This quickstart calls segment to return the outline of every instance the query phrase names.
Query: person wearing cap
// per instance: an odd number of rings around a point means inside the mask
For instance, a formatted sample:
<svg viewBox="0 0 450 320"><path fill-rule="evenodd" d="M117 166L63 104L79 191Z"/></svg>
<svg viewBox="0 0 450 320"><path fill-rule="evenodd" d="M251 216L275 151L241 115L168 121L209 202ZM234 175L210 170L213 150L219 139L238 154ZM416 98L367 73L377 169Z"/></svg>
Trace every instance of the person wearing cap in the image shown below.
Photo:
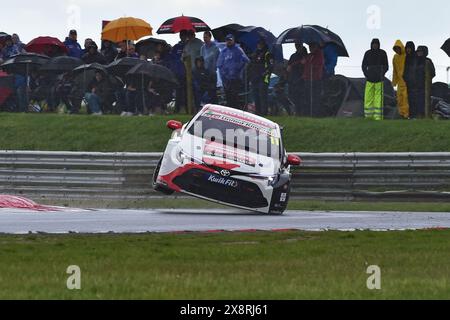
<svg viewBox="0 0 450 320"><path fill-rule="evenodd" d="M104 56L98 51L98 47L96 43L93 41L88 45L87 50L87 52L83 55L82 59L84 63L88 64L97 63L105 65L107 62Z"/></svg>
<svg viewBox="0 0 450 320"><path fill-rule="evenodd" d="M380 48L380 41L377 39L373 39L371 43L371 49L366 52L362 64L362 70L365 76L366 80L364 111L365 111L365 118L375 120L383 120L384 96L384 82L385 76L389 68L387 53Z"/></svg>
<svg viewBox="0 0 450 320"><path fill-rule="evenodd" d="M230 34L226 36L226 47L220 53L217 65L224 86L227 104L229 107L240 108L240 102L239 95L243 87L242 74L243 70L250 61L250 60L241 48L236 45L234 36Z"/></svg>
<svg viewBox="0 0 450 320"><path fill-rule="evenodd" d="M3 59L6 60L11 58L11 57L20 53L19 48L13 43L12 36L8 35L5 39L5 46L2 53L3 53Z"/></svg>
<svg viewBox="0 0 450 320"><path fill-rule="evenodd" d="M68 37L65 40L64 45L67 47L68 51L68 56L77 58L81 59L82 57L83 51L80 44L78 43L77 38L77 31L75 30L71 30Z"/></svg>
<svg viewBox="0 0 450 320"><path fill-rule="evenodd" d="M252 94L254 99L257 114L261 116L268 116L268 93L269 85L274 66L274 58L269 49L265 39L260 39L258 42L256 51L251 56L251 61L249 67L249 77L251 85Z"/></svg>

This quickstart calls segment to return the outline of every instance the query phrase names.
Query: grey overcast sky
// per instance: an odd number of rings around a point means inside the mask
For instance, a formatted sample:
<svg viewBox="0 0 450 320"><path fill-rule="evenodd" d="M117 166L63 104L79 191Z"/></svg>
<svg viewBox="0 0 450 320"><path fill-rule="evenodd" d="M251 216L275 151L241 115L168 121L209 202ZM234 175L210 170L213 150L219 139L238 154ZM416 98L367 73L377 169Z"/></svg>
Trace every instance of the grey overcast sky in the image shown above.
<svg viewBox="0 0 450 320"><path fill-rule="evenodd" d="M63 40L67 35L69 29L74 28L78 29L80 43L88 36L99 42L102 20L110 20L125 16L131 16L141 18L149 22L155 30L153 34L174 44L177 40L176 36L158 36L155 31L166 19L183 14L200 17L213 28L226 24L235 22L240 24L261 26L270 30L277 36L286 29L304 24L317 24L328 27L343 38L351 57L340 59L338 72L351 76L359 76L362 57L374 37L380 38L384 49L388 52L389 56L393 56L392 46L397 38L403 41L414 40L417 45L428 45L430 54L438 69L438 80L447 81L447 66L450 66L450 59L440 48L446 39L450 37L450 0L431 0L418 2L410 0L307 0L170 0L150 1L134 0L42 0L34 1L2 1L2 17L0 21L0 31L19 34L25 43L36 37L43 35L55 36ZM292 52L289 46L286 50L286 58Z"/></svg>

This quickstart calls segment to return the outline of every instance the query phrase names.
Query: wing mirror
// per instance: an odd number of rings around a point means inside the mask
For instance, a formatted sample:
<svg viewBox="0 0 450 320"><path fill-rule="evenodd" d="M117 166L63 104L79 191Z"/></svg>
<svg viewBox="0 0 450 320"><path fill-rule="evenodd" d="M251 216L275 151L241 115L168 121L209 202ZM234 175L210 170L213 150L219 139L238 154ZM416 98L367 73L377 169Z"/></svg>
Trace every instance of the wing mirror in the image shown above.
<svg viewBox="0 0 450 320"><path fill-rule="evenodd" d="M172 121L168 121L167 126L170 129L174 131L182 129L183 125L183 123L175 120L170 120Z"/></svg>
<svg viewBox="0 0 450 320"><path fill-rule="evenodd" d="M296 155L289 155L287 161L290 166L300 166L302 163L302 161L300 157Z"/></svg>

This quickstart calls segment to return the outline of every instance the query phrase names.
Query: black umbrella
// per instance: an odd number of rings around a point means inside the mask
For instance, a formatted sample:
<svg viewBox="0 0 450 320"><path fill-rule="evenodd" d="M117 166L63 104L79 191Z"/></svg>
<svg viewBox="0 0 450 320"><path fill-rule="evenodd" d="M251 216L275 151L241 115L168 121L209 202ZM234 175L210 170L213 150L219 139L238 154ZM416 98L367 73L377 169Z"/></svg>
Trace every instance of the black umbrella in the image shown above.
<svg viewBox="0 0 450 320"><path fill-rule="evenodd" d="M173 72L166 67L148 62L146 62L137 65L130 70L127 74L127 76L132 77L143 77L150 78L156 80L162 80L177 86L178 82Z"/></svg>
<svg viewBox="0 0 450 320"><path fill-rule="evenodd" d="M157 47L161 45L164 49L168 47L168 43L164 40L153 38L147 38L149 39L142 40L137 43L136 44L136 50L139 54L140 55L144 55L149 58L152 58L157 50Z"/></svg>
<svg viewBox="0 0 450 320"><path fill-rule="evenodd" d="M445 53L446 51L446 53L450 58L450 39L448 39L441 48Z"/></svg>
<svg viewBox="0 0 450 320"><path fill-rule="evenodd" d="M345 57L349 56L348 52L342 40L339 36L328 29L320 26L314 25L302 25L304 26L289 29L285 31L279 36L277 40L277 44L279 45L287 43L295 43L300 42L309 44L314 43L323 43L327 44L330 43L334 43L337 47L338 52L338 56Z"/></svg>
<svg viewBox="0 0 450 320"><path fill-rule="evenodd" d="M145 61L139 59L127 57L117 60L113 62L106 67L107 71L111 74L122 78L134 67L139 64L141 64L145 62Z"/></svg>
<svg viewBox="0 0 450 320"><path fill-rule="evenodd" d="M82 65L83 65L83 61L80 59L72 57L64 56L59 56L61 57L56 57L49 60L46 64L41 67L39 71L42 72L55 74L57 75L69 72L78 67Z"/></svg>
<svg viewBox="0 0 450 320"><path fill-rule="evenodd" d="M1 65L0 68L6 72L12 74L29 75L31 71L36 71L42 66L47 63L50 58L47 56L38 54L28 53L19 54L12 57Z"/></svg>
<svg viewBox="0 0 450 320"><path fill-rule="evenodd" d="M100 71L104 73L104 74L108 74L108 72L105 66L98 63L93 63L91 64L85 64L75 68L72 71L73 74L78 74L83 73L87 71Z"/></svg>
<svg viewBox="0 0 450 320"><path fill-rule="evenodd" d="M237 24L229 24L218 28L212 29L212 33L216 41L220 42L224 42L227 40L225 39L228 34L232 34L236 37L239 31L245 28L243 25Z"/></svg>

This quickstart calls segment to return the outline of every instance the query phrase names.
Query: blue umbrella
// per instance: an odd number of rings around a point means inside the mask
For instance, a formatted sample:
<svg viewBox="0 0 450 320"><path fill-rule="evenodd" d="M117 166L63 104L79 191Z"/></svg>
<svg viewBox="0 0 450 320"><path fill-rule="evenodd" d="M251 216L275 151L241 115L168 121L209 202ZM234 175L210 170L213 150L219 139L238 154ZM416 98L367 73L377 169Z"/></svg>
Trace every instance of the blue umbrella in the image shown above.
<svg viewBox="0 0 450 320"><path fill-rule="evenodd" d="M274 56L276 61L283 61L283 56L282 47L276 45L277 39L271 32L261 27L249 26L238 31L236 38L238 42L244 45L247 50L253 52L257 49L257 45L260 40L264 39L269 48L272 52Z"/></svg>
<svg viewBox="0 0 450 320"><path fill-rule="evenodd" d="M342 40L339 36L328 29L320 26L314 25L302 25L304 26L289 29L285 31L278 37L277 41L277 45L281 45L287 43L295 43L299 42L308 44L315 43L323 43L327 44L330 43L334 43L337 47L338 52L338 56L345 57L349 56L348 52Z"/></svg>

